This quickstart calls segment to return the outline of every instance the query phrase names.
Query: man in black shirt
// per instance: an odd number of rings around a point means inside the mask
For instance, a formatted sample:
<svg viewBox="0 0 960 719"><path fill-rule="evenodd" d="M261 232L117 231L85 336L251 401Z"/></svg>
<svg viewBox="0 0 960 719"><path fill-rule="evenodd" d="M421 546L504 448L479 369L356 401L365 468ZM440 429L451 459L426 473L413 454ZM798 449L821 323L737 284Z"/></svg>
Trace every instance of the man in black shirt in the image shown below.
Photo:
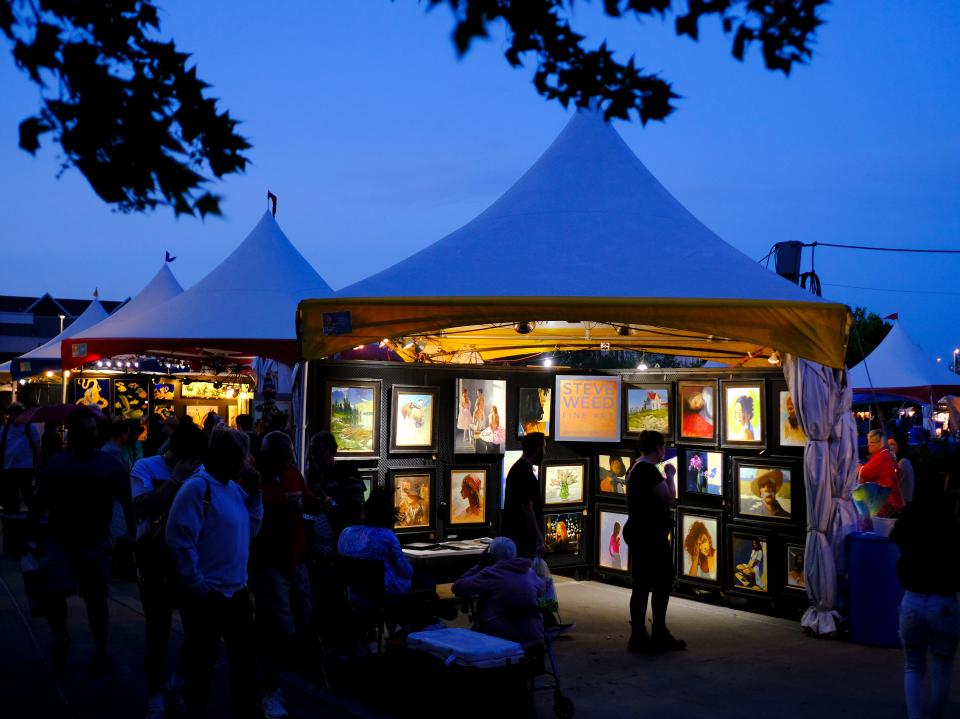
<svg viewBox="0 0 960 719"><path fill-rule="evenodd" d="M115 500L120 502L129 528L131 528L130 487L126 471L118 461L97 448L97 419L89 409L79 409L68 420L67 451L52 457L41 473L36 501L30 512L31 524L35 532L44 513L49 512L49 537L41 566L45 573L45 609L53 637L52 666L55 673L64 669L69 641L66 631L67 597L78 589L85 602L95 647L94 672L101 673L107 669L106 645L108 625L107 589L110 565L110 528Z"/></svg>
<svg viewBox="0 0 960 719"><path fill-rule="evenodd" d="M503 508L501 534L513 540L516 545L518 557L532 558L542 553L544 548L542 529L542 507L540 486L532 466L540 466L543 460L545 449L545 435L539 432L532 432L521 438L522 457L509 469L505 485L505 498Z"/></svg>
<svg viewBox="0 0 960 719"><path fill-rule="evenodd" d="M631 469L627 481L628 521L623 531L624 540L630 545L633 564L633 589L630 602L632 631L627 650L634 653L654 653L685 648L686 643L673 637L667 629L665 621L668 602L673 582L673 556L669 536L673 528L670 509L676 502L674 476L677 470L668 464L665 479L655 465L664 460L665 446L663 437L659 432L646 430L640 434L639 441L640 457ZM645 625L648 597L651 593L652 594L653 631L648 636Z"/></svg>

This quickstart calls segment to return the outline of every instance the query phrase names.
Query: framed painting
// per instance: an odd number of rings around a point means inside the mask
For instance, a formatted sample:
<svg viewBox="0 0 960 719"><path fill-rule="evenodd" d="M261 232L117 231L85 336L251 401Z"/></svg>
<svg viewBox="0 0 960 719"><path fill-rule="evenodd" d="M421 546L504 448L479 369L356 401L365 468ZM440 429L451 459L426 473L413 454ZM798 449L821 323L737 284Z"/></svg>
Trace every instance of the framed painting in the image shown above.
<svg viewBox="0 0 960 719"><path fill-rule="evenodd" d="M679 498L679 491L678 486L679 482L678 461L678 449L669 446L665 448L664 460L654 465L669 484L671 480L667 471L667 466L672 466L674 471L673 474L672 487L674 498Z"/></svg>
<svg viewBox="0 0 960 719"><path fill-rule="evenodd" d="M565 460L561 461L545 462L541 470L543 474L544 500L544 506L558 506L583 504L585 497L585 487L587 471L587 460Z"/></svg>
<svg viewBox="0 0 960 719"><path fill-rule="evenodd" d="M230 388L223 385L219 382L195 381L181 381L181 398L186 399L229 399L227 393Z"/></svg>
<svg viewBox="0 0 960 719"><path fill-rule="evenodd" d="M673 438L673 384L647 384L625 384L626 407L624 432L628 435L637 436L644 430L652 430L660 432L668 442Z"/></svg>
<svg viewBox="0 0 960 719"><path fill-rule="evenodd" d="M146 415L148 407L148 394L146 382L139 379L125 379L119 378L114 380L113 412L114 416L126 419L141 419Z"/></svg>
<svg viewBox="0 0 960 719"><path fill-rule="evenodd" d="M158 401L171 401L175 400L175 385L171 382L154 382L152 390L152 399Z"/></svg>
<svg viewBox="0 0 960 719"><path fill-rule="evenodd" d="M555 382L555 436L556 441L619 443L621 438L621 377L617 375L557 375Z"/></svg>
<svg viewBox="0 0 960 719"><path fill-rule="evenodd" d="M723 429L721 445L726 447L765 448L765 424L764 407L765 393L763 380L748 382L721 382L721 395L723 399Z"/></svg>
<svg viewBox="0 0 960 719"><path fill-rule="evenodd" d="M679 534L680 540L677 544L679 557L679 576L684 581L714 585L720 585L720 569L723 565L721 555L720 512L712 513L687 512L681 510L679 514Z"/></svg>
<svg viewBox="0 0 960 719"><path fill-rule="evenodd" d="M454 452L464 454L496 454L505 452L506 434L505 424L507 415L505 380L472 379L456 379L456 390Z"/></svg>
<svg viewBox="0 0 960 719"><path fill-rule="evenodd" d="M364 486L363 495L363 501L366 502L374 488L379 487L378 478L376 470L368 470L366 471L360 471L358 474Z"/></svg>
<svg viewBox="0 0 960 719"><path fill-rule="evenodd" d="M381 384L379 380L346 380L328 379L325 384L323 425L336 437L338 448L338 457L343 458L375 456L379 454L379 425Z"/></svg>
<svg viewBox="0 0 960 719"><path fill-rule="evenodd" d="M105 378L75 377L72 384L73 390L73 404L92 406L105 413L110 405L110 380Z"/></svg>
<svg viewBox="0 0 960 719"><path fill-rule="evenodd" d="M417 469L419 470L391 470L391 485L398 517L395 527L397 533L429 531L433 528L432 512L434 497L433 470Z"/></svg>
<svg viewBox="0 0 960 719"><path fill-rule="evenodd" d="M236 422L237 417L239 413L238 406L232 402L227 403L227 423L229 427L233 429L237 429Z"/></svg>
<svg viewBox="0 0 960 719"><path fill-rule="evenodd" d="M582 551L582 541L583 515L581 511L549 514L544 515L544 541L546 552L550 554L569 554L580 555Z"/></svg>
<svg viewBox="0 0 960 719"><path fill-rule="evenodd" d="M529 433L540 432L549 438L551 430L551 410L552 390L548 388L520 388L518 396L518 414L517 437L522 437Z"/></svg>
<svg viewBox="0 0 960 719"><path fill-rule="evenodd" d="M799 592L806 592L805 575L805 546L800 544L787 543L784 548L785 552L785 561L786 573L785 586L787 589Z"/></svg>
<svg viewBox="0 0 960 719"><path fill-rule="evenodd" d="M597 531L596 540L598 569L610 572L629 574L631 566L629 545L623 540L623 530L629 515L620 507L598 504L596 508L597 516Z"/></svg>
<svg viewBox="0 0 960 719"><path fill-rule="evenodd" d="M802 505L800 498L794 496L800 493L801 477L796 462L742 457L735 457L732 461L734 511L737 517L745 519L781 522L791 522L794 518L794 507Z"/></svg>
<svg viewBox="0 0 960 719"><path fill-rule="evenodd" d="M730 569L729 586L736 591L751 593L761 593L765 594L769 592L768 569L769 560L767 535L730 530Z"/></svg>
<svg viewBox="0 0 960 719"><path fill-rule="evenodd" d="M634 460L631 452L618 451L607 454L601 454L597 456L596 494L604 496L616 496L622 498L626 496L627 476Z"/></svg>
<svg viewBox="0 0 960 719"><path fill-rule="evenodd" d="M449 525L481 525L487 523L488 482L490 474L489 467L451 467L449 471L447 493L449 500Z"/></svg>
<svg viewBox="0 0 960 719"><path fill-rule="evenodd" d="M426 387L394 385L391 390L392 396L390 422L390 453L420 453L436 451L438 426L437 422L438 410L437 400L439 391L438 387Z"/></svg>
<svg viewBox="0 0 960 719"><path fill-rule="evenodd" d="M773 405L777 411L771 411L771 421L769 429L769 444L774 451L789 454L801 454L805 446L806 436L800 424L795 405L785 382L779 381L771 383L771 390Z"/></svg>
<svg viewBox="0 0 960 719"><path fill-rule="evenodd" d="M159 415L164 420L175 414L175 405L172 403L158 403L153 404L152 413Z"/></svg>
<svg viewBox="0 0 960 719"><path fill-rule="evenodd" d="M718 419L716 381L678 381L677 386L678 421L676 434L678 443L683 443L717 445L717 426Z"/></svg>
<svg viewBox="0 0 960 719"><path fill-rule="evenodd" d="M507 450L502 457L499 502L500 509L503 510L506 492L506 483L510 468L512 468L516 461L520 459L522 455L522 451L518 450ZM535 477L539 478L540 467L534 465L532 469Z"/></svg>
<svg viewBox="0 0 960 719"><path fill-rule="evenodd" d="M686 448L682 450L682 458L680 463L682 479L681 483L684 499L704 499L713 497L718 501L723 496L724 466L724 456L721 452L705 449Z"/></svg>
<svg viewBox="0 0 960 719"><path fill-rule="evenodd" d="M219 408L215 405L188 405L184 407L184 413L192 418L195 424L202 428L207 417L210 413L217 414Z"/></svg>

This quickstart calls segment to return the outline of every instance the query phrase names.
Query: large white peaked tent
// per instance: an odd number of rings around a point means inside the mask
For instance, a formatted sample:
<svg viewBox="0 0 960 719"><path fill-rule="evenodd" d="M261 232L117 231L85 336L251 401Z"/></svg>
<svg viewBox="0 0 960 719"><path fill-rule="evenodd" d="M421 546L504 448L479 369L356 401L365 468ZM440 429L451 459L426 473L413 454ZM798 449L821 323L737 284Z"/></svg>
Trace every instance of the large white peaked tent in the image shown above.
<svg viewBox="0 0 960 719"><path fill-rule="evenodd" d="M849 371L850 378L849 382L860 399L870 400L875 396L879 401L884 395L896 398L909 398L924 403L932 404L947 394L960 394L960 377L939 364L919 347L902 326L902 321L897 321L880 344L864 360Z"/></svg>
<svg viewBox="0 0 960 719"><path fill-rule="evenodd" d="M195 285L147 312L121 317L110 327L110 337L76 339L61 345L65 366L76 366L104 357L133 353L185 357L199 361L214 356L233 358L268 357L292 364L297 356L295 328L291 320L298 302L302 297L331 296L332 290L287 238L272 215L267 211L242 243L223 261Z"/></svg>
<svg viewBox="0 0 960 719"><path fill-rule="evenodd" d="M49 371L60 371L62 367L60 346L62 341L82 332L106 319L108 315L99 300L94 299L78 317L61 333L42 345L10 361L10 371L14 380L37 375Z"/></svg>
<svg viewBox="0 0 960 719"><path fill-rule="evenodd" d="M597 349L600 344L706 357L734 364L768 356L776 349L841 367L850 315L847 307L821 300L763 267L728 244L701 223L662 186L599 113L580 111L527 173L482 214L449 235L391 267L339 291L333 299L303 302L299 318L304 357L310 359L385 338L417 337L417 360L452 361L466 350L489 359L548 349ZM513 322L537 322L529 333L514 332Z"/></svg>

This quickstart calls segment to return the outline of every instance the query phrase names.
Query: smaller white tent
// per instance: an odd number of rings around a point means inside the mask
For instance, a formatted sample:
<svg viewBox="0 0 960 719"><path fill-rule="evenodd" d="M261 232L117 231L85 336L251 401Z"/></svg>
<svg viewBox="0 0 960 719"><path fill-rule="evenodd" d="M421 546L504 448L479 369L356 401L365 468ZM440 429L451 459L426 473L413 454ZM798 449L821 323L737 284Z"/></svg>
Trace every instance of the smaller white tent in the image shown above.
<svg viewBox="0 0 960 719"><path fill-rule="evenodd" d="M923 351L906 332L901 321L897 321L883 340L864 360L849 371L849 382L857 396L855 401L871 401L871 397L891 396L895 398L906 398L932 404L945 395L960 393L960 376L952 373Z"/></svg>
<svg viewBox="0 0 960 719"><path fill-rule="evenodd" d="M14 380L37 375L49 371L60 371L62 367L60 346L62 341L71 337L97 324L108 317L107 312L98 300L94 299L80 315L61 333L42 345L12 360L9 369Z"/></svg>
<svg viewBox="0 0 960 719"><path fill-rule="evenodd" d="M215 268L195 285L145 313L133 312L111 323L109 336L76 338L62 344L64 367L75 367L101 358L125 354L176 356L201 361L212 356L238 360L261 356L292 364L298 357L294 319L298 302L305 297L328 297L333 294L330 287L287 238L272 215L267 211L241 244Z"/></svg>

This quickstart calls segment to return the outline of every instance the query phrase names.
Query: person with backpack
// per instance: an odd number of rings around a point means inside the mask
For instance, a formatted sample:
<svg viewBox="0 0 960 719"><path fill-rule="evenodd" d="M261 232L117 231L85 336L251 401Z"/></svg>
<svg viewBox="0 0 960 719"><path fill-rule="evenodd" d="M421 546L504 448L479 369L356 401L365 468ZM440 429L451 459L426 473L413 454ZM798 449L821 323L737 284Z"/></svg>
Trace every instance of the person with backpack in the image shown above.
<svg viewBox="0 0 960 719"><path fill-rule="evenodd" d="M176 603L176 583L172 564L164 536L167 517L176 494L184 482L199 469L207 447L207 436L198 426L190 424L184 424L176 428L171 438L170 449L162 455L155 455L136 461L130 474L130 481L134 515L137 523L134 551L137 565L138 583L145 621L144 669L148 703L147 719L163 719L165 710L164 689L179 705L186 665L183 647L179 651L174 675L166 682L166 661L173 609Z"/></svg>
<svg viewBox="0 0 960 719"><path fill-rule="evenodd" d="M15 402L6 407L6 421L0 434L0 500L6 513L13 514L21 512L21 497L28 507L33 499L33 488L34 472L39 460L40 435L34 424L14 424L14 420L24 411L23 405Z"/></svg>
<svg viewBox="0 0 960 719"><path fill-rule="evenodd" d="M249 440L243 432L218 427L212 432L204 464L177 492L168 515L165 536L183 593L180 610L184 629L187 661L184 694L187 717L204 717L213 667L218 655L221 636L226 644L230 667L230 685L235 714L239 717L258 716L254 618L247 584L250 541L259 531L263 515L259 476L250 463Z"/></svg>

